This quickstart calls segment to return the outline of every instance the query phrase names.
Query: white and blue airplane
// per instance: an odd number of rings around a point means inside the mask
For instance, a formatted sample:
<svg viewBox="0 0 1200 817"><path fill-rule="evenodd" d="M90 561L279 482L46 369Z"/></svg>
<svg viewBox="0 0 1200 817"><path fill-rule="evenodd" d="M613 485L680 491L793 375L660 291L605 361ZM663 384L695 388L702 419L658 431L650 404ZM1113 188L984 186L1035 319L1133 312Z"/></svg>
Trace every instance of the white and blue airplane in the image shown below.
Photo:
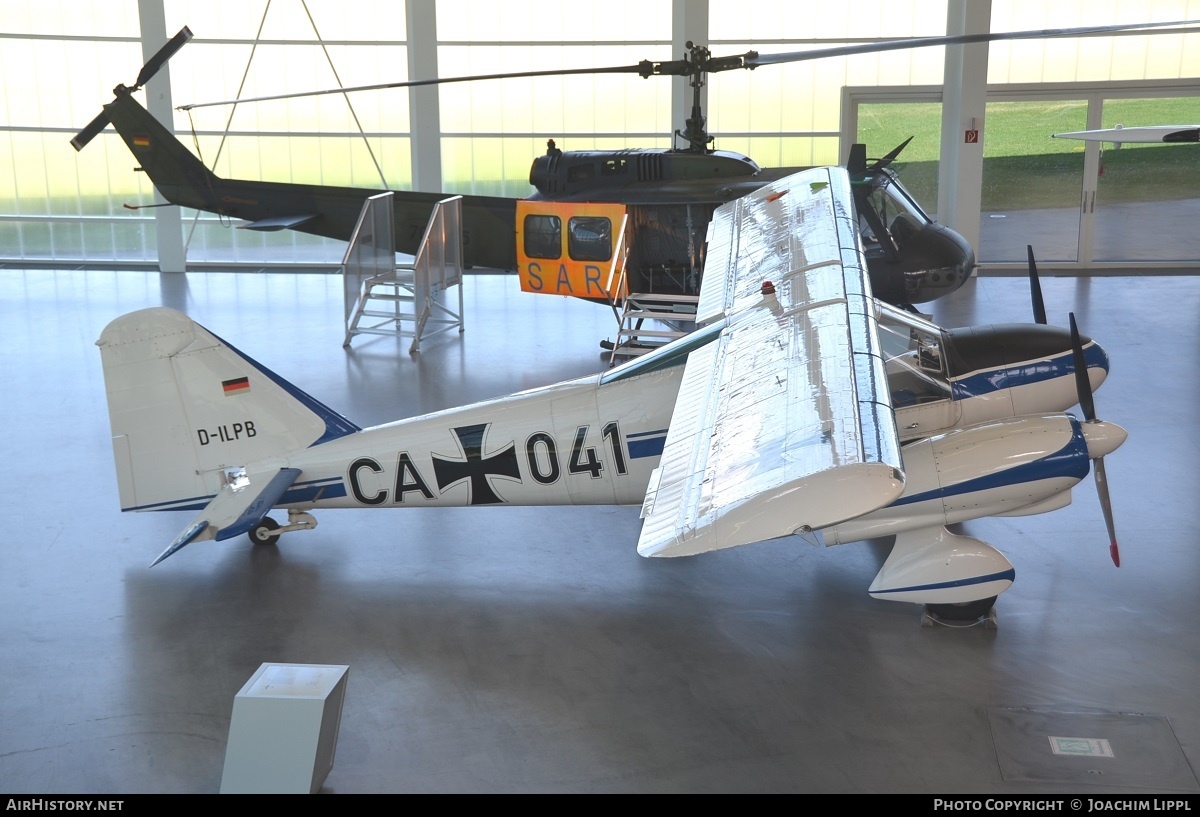
<svg viewBox="0 0 1200 817"><path fill-rule="evenodd" d="M283 532L315 527L315 509L495 505L641 504L644 521L636 550L646 557L686 556L793 535L827 546L894 535L895 545L868 590L876 598L921 604L940 616L977 620L1014 581L1014 566L999 550L978 539L946 528L978 517L1038 514L1065 506L1093 462L1116 561L1116 546L1101 459L1126 439L1121 427L1095 419L1091 395L1109 369L1103 348L1071 331L1038 324L945 329L872 298L846 171L828 166L796 174L719 208L709 228L706 270L694 333L599 374L371 428L361 428L175 310L154 307L116 318L100 337L121 508L134 511L189 510L197 515L153 564L198 541L248 534L254 542L273 542ZM1079 402L1086 416L1082 422L1064 411ZM275 508L288 511L286 526L267 515Z"/></svg>

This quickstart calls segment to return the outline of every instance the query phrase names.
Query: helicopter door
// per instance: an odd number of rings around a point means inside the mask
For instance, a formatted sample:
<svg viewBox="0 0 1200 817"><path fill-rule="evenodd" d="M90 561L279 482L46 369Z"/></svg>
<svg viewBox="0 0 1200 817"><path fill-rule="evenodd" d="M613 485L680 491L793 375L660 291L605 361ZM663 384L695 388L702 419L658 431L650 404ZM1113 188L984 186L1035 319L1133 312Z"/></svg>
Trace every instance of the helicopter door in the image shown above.
<svg viewBox="0 0 1200 817"><path fill-rule="evenodd" d="M626 210L625 205L542 201L518 201L516 215L517 265L522 291L610 301L617 301L624 297L623 269L624 255L617 243L621 238Z"/></svg>

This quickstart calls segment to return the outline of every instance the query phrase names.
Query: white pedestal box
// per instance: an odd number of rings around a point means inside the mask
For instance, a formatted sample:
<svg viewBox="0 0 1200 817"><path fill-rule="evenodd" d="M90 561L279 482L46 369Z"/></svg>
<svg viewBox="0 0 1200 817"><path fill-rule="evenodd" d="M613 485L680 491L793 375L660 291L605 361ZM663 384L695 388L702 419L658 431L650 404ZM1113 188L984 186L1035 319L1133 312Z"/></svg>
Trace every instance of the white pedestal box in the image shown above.
<svg viewBox="0 0 1200 817"><path fill-rule="evenodd" d="M278 793L309 794L318 792L332 767L344 698L348 666L263 663L235 697L220 792L232 794Z"/></svg>

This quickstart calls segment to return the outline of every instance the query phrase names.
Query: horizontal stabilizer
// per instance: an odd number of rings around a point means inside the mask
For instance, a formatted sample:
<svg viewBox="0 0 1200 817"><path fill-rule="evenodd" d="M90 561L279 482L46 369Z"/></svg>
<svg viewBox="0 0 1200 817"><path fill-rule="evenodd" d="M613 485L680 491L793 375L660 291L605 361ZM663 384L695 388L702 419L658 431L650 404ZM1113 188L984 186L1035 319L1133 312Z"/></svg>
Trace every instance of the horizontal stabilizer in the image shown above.
<svg viewBox="0 0 1200 817"><path fill-rule="evenodd" d="M246 223L238 226L238 229L246 229L258 231L277 231L299 227L317 218L318 214L301 214L297 215L287 215L268 218Z"/></svg>
<svg viewBox="0 0 1200 817"><path fill-rule="evenodd" d="M644 556L683 556L819 529L884 507L902 494L904 479L865 265L854 228L849 180L843 168L823 168L793 175L718 209L709 227L707 263L698 316L727 322L718 340L689 354L660 463L652 478L643 507L644 523L637 551Z"/></svg>
<svg viewBox="0 0 1200 817"><path fill-rule="evenodd" d="M156 565L191 542L209 539L224 540L247 532L267 515L302 472L296 468L283 468L248 475L224 485L217 495L152 564Z"/></svg>
<svg viewBox="0 0 1200 817"><path fill-rule="evenodd" d="M188 544L198 539L208 528L207 521L200 519L192 522L149 566L153 567Z"/></svg>

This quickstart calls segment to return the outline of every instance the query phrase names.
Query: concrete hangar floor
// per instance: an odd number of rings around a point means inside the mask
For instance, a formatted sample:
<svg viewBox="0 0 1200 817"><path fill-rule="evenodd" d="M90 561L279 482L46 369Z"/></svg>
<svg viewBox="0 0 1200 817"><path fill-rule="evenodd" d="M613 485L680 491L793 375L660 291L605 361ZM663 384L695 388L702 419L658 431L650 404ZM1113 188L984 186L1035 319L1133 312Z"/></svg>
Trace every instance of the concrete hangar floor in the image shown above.
<svg viewBox="0 0 1200 817"><path fill-rule="evenodd" d="M181 308L224 339L364 427L597 371L608 365L598 343L616 331L612 312L585 302L521 294L513 276L470 275L464 286L466 330L429 338L410 356L409 339L359 337L345 350L340 278L331 275L258 272L164 275L130 271L0 269L7 396L3 403L5 516L0 551L0 791L45 794L215 793L219 792L234 696L264 662L349 666L335 762L321 790L328 793L668 793L687 792L1080 794L1200 792L1200 625L1200 472L1196 431L1200 389L1200 276L1044 278L1050 321L1065 324L1069 310L1111 353L1113 373L1096 395L1097 413L1128 428L1129 441L1106 460L1123 557L1114 569L1091 476L1064 509L1040 516L981 520L963 527L1009 554L1018 578L997 603L998 629L922 627L920 607L872 599L865 591L889 549L886 540L819 549L800 541L763 543L684 559L643 559L636 554L638 507L487 508L324 512L317 530L289 534L275 546L252 546L245 537L191 545L151 570L148 566L192 515L119 513L97 337L111 318L156 304ZM927 308L943 325L1030 320L1027 285L1023 278L985 277ZM1056 738L1076 738L1111 752L1055 753Z"/></svg>

